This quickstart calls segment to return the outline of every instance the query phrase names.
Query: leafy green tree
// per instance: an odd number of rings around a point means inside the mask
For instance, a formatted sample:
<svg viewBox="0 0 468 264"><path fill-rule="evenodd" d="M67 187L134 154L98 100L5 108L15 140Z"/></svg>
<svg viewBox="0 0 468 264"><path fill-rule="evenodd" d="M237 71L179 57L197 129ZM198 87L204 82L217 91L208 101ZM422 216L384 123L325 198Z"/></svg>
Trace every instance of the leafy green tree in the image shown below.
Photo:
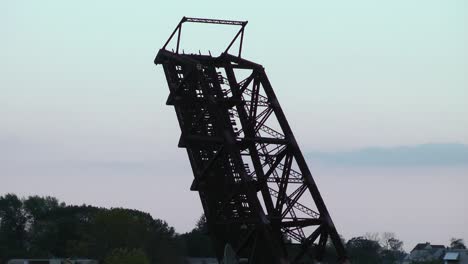
<svg viewBox="0 0 468 264"><path fill-rule="evenodd" d="M162 220L154 219L147 213L122 208L108 209L84 205L80 206L67 206L52 197L31 196L23 200L12 194L8 194L0 197L0 264L11 257L39 258L62 257L85 257L103 260L111 252L120 248L135 248L140 249L151 263L177 263L181 254L181 248L174 229Z"/></svg>
<svg viewBox="0 0 468 264"><path fill-rule="evenodd" d="M58 200L56 198L48 196L46 197L35 196L31 196L23 201L23 206L26 214L28 218L28 220L33 221L40 219L44 217L53 210L59 207L65 207L64 203L59 204Z"/></svg>
<svg viewBox="0 0 468 264"><path fill-rule="evenodd" d="M208 233L208 227L207 220L205 214L202 214L196 224L195 230L199 231L203 233Z"/></svg>
<svg viewBox="0 0 468 264"><path fill-rule="evenodd" d="M40 258L45 258L57 256L80 256L72 250L73 241L80 241L82 250L84 243L88 243L89 234L88 230L95 214L103 209L82 205L84 206L73 206L57 207L49 211L47 214L41 215L35 219L30 230L31 244L29 256ZM83 251L93 257L90 251ZM86 247L91 249L91 244Z"/></svg>
<svg viewBox="0 0 468 264"><path fill-rule="evenodd" d="M368 239L364 237L353 237L346 243L346 247L348 251L349 256L351 260L351 263L360 264L369 264L382 263L380 254L381 248L380 244L376 241Z"/></svg>
<svg viewBox="0 0 468 264"><path fill-rule="evenodd" d="M183 249L184 255L191 257L215 257L216 255L213 249L212 243L208 233L208 228L206 218L204 214L199 218L196 224L195 228L190 232L180 235L179 238L180 247Z"/></svg>
<svg viewBox="0 0 468 264"><path fill-rule="evenodd" d="M174 229L168 226L166 222L157 219L153 219L148 213L139 212L141 211L118 208L107 210L101 210L95 216L90 226L89 233L89 242L93 250L92 255L98 256L96 258L102 259L106 253L118 248L139 248L144 250L153 263L175 263L179 254Z"/></svg>
<svg viewBox="0 0 468 264"><path fill-rule="evenodd" d="M382 263L386 263L391 264L396 263L402 260L403 260L406 255L406 254L403 249L403 243L401 240L397 239L394 233L390 232L384 232L381 236L380 242L382 247L382 249L380 253L382 261Z"/></svg>
<svg viewBox="0 0 468 264"><path fill-rule="evenodd" d="M411 264L440 264L441 262L441 260L429 260L425 261L412 261Z"/></svg>
<svg viewBox="0 0 468 264"><path fill-rule="evenodd" d="M132 250L124 249L118 248L120 249L115 249L109 253L104 260L104 264L150 264L150 262L144 251L141 249L134 249Z"/></svg>
<svg viewBox="0 0 468 264"><path fill-rule="evenodd" d="M334 263L337 261L338 257L336 250L332 241L329 237L326 244L324 256L323 263ZM344 245L346 242L344 238L340 235L340 239Z"/></svg>
<svg viewBox="0 0 468 264"><path fill-rule="evenodd" d="M464 243L464 240L460 238L451 238L450 243L450 248L455 249L466 249L466 247Z"/></svg>
<svg viewBox="0 0 468 264"><path fill-rule="evenodd" d="M24 214L22 206L22 202L15 194L7 194L0 197L0 256L7 258L21 255L25 253L26 249L26 227L27 219Z"/></svg>
<svg viewBox="0 0 468 264"><path fill-rule="evenodd" d="M54 237L51 230L56 228L55 226L48 224L45 220L50 213L60 207L64 207L66 204L60 204L56 198L48 197L31 196L24 200L23 201L23 207L24 215L27 220L27 226L26 230L28 234L27 245L29 257L47 257L51 255L46 249L47 246L50 246L50 242Z"/></svg>

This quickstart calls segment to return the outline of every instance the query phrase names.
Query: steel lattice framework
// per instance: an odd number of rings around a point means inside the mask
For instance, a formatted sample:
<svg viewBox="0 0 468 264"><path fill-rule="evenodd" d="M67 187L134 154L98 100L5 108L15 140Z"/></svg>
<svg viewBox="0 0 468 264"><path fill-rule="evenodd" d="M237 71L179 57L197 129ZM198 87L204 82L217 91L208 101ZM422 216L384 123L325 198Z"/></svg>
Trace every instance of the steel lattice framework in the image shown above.
<svg viewBox="0 0 468 264"><path fill-rule="evenodd" d="M327 241L331 241L337 253L339 263L347 262L345 250L320 193L262 66L241 58L244 30L247 22L184 17L178 25L162 49L158 53L154 63L163 65L170 93L166 104L174 106L182 133L178 147L186 148L194 176L191 189L198 192L206 215L208 227L218 258L222 258L224 246L229 243L240 257L247 258L249 263L275 264L302 263L306 254L319 261L323 258ZM222 24L240 26L240 30L222 54L216 57L198 54L180 54L179 49L182 26L185 22ZM169 51L165 48L177 32L176 51ZM236 41L240 42L237 56L227 53Z"/></svg>

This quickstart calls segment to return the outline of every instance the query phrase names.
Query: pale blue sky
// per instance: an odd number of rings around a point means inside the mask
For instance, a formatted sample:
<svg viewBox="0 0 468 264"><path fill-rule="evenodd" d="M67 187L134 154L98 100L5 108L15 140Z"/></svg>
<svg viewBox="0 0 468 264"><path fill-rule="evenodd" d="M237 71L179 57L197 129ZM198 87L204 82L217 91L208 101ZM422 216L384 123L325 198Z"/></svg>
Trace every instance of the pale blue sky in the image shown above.
<svg viewBox="0 0 468 264"><path fill-rule="evenodd" d="M167 90L162 69L153 65L154 57L182 16L248 20L243 56L264 65L295 133L304 152L323 151L347 151L369 147L390 147L431 143L468 143L468 4L465 0L323 1L128 1L75 1L45 0L37 1L8 0L0 2L0 172L1 181L0 193L13 192L21 194L51 194L72 203L86 202L106 206L125 206L150 211L154 216L164 218L181 231L189 230L201 211L195 194L189 192L191 173L184 151L176 148L179 132L173 109L165 105ZM206 51L207 47L214 52L229 41L230 28L194 27L184 31L183 48ZM354 222L343 219L353 205L340 203L340 188L334 188L332 181L324 179L324 186L332 200L331 211L342 217L341 226L348 238L363 231ZM381 225L367 231L394 231L405 234L412 233L402 225L394 227L384 220ZM445 243L443 235L424 238L422 231L404 238L415 242L433 239ZM468 171L451 170L427 173L435 177L452 173L459 179ZM168 205L156 201L178 192L181 201ZM464 207L454 207L452 211L458 222L468 220L468 214L458 214ZM432 179L433 184L419 193L427 196L429 190L437 191L439 181ZM368 185L372 180L363 180L360 192L378 187ZM373 203L363 207L381 216ZM445 200L452 190L444 189L440 194ZM434 204L443 208L440 197L434 196ZM181 211L190 213L193 217L180 219ZM358 175L357 171L347 171L346 175ZM321 169L321 175L328 175L327 169ZM412 212L416 214L419 207L415 204Z"/></svg>
<svg viewBox="0 0 468 264"><path fill-rule="evenodd" d="M124 115L125 120L148 119L150 115L158 121L168 118L174 127L174 119L167 114L171 109L159 107L166 95L162 72L151 65L152 59L182 15L249 20L246 34L244 56L264 64L295 130L303 145L309 148L330 149L345 149L374 145L386 146L436 142L455 142L468 143L468 74L468 8L465 1L344 1L320 3L314 1L274 3L242 1L225 5L218 1L159 3L155 1L86 1L72 2L47 0L43 1L5 1L1 2L0 31L3 40L0 44L2 80L1 112L10 117L7 123L13 134L29 128L36 135L58 129L52 124L61 123L61 129L69 129L77 121L75 116L86 121L90 118L100 125L79 123L82 130L97 129L107 134L123 122L117 115ZM216 31L206 26L205 34L198 38L193 38L188 29L184 40L193 41L196 51L201 39L218 44L228 41L228 34L222 34L226 27ZM34 123L25 124L27 119L35 119ZM158 111L161 115L154 115L149 111ZM221 41L215 42L218 36L224 37ZM47 115L45 121L37 117Z"/></svg>

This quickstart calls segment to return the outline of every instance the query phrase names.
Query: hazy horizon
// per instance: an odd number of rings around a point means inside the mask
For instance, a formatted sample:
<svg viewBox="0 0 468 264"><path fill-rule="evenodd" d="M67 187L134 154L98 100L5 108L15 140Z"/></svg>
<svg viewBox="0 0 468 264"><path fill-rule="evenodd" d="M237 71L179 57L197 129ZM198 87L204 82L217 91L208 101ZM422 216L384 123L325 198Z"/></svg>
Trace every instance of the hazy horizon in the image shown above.
<svg viewBox="0 0 468 264"><path fill-rule="evenodd" d="M468 240L468 233L464 227L468 219L465 208L468 201L465 191L468 181L468 166L455 168L451 167L438 167L430 169L415 167L410 168L362 167L358 168L315 166L308 162L340 234L346 239L376 232L394 232L398 238L404 241L404 249L408 252L418 243L430 242L434 244L449 245L449 239L453 237ZM179 177L181 185L173 184L169 180L163 188L148 185L154 178L159 168L156 164L150 168L136 166L124 169L119 174L109 167L101 166L80 168L76 166L67 165L61 168L55 164L56 168L37 178L32 178L28 183L18 182L9 185L9 188L0 187L0 194L14 193L21 197L26 197L32 195L53 196L69 205L79 205L86 204L101 207L119 207L135 209L150 213L155 218L163 219L179 233L187 232L194 228L196 222L202 213L198 193L189 191L189 183L193 176L189 173L182 174L172 173L166 177ZM178 197L168 196L153 192L163 190ZM170 204L158 202L169 198L178 200ZM50 189L50 183L62 185L62 189ZM127 176L138 171L138 176L132 178ZM189 171L188 165L182 163L178 165L184 167ZM68 175L67 179L57 175ZM100 174L94 176L90 171ZM16 170L21 178L21 172ZM113 187L107 185L113 182ZM43 171L43 168L35 168Z"/></svg>
<svg viewBox="0 0 468 264"><path fill-rule="evenodd" d="M429 241L433 243L448 245L450 237L460 237L468 241L468 233L464 227L468 217L465 209L468 199L465 190L468 183L468 164L425 166L414 165L392 166L369 164L352 165L323 162L308 157L307 161L340 233L347 239L370 232L395 232L398 238L405 242L404 247L408 252L417 243ZM133 208L150 213L153 217L165 220L180 233L191 231L202 212L197 193L189 190L193 177L185 150L176 148L176 152L165 159L157 158L137 161L133 160L119 160L95 161L94 158L72 159L56 155L57 151L48 152L42 148L42 159L34 159L35 153L28 160L24 155L22 162L11 162L18 158L14 156L8 160L0 155L0 168L2 168L3 181L9 184L0 186L0 194L14 193L20 196L39 195L45 196L51 195L68 204L87 204L96 206ZM26 154L27 147L17 154ZM166 203L169 198L172 202Z"/></svg>

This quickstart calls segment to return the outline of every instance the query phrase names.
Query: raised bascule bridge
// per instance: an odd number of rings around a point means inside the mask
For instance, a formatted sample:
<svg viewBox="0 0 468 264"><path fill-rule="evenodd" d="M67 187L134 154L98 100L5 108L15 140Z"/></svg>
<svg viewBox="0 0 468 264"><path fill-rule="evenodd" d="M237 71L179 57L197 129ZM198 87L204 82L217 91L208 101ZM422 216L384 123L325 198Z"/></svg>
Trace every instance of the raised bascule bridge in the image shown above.
<svg viewBox="0 0 468 264"><path fill-rule="evenodd" d="M226 245L230 246L238 257L255 264L278 264L315 263L321 261L331 245L337 257L336 263L348 263L345 249L277 98L263 66L241 57L246 21L235 21L184 17L156 56L155 63L163 66L169 89L167 104L174 106L181 131L181 137L178 146L186 149L194 177L191 190L198 191L207 221L209 233L218 259L222 261ZM183 24L188 22L227 25L241 27L222 55L185 54L179 50ZM238 48L235 55L228 53L235 43ZM166 50L168 44L174 42L175 50Z"/></svg>

